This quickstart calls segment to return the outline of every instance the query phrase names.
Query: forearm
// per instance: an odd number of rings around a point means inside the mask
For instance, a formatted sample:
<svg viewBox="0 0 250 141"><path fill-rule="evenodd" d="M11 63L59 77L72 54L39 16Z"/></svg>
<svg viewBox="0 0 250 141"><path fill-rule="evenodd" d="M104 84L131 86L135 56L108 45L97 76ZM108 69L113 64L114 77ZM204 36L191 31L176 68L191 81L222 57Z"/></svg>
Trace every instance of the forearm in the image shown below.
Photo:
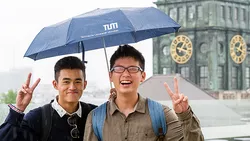
<svg viewBox="0 0 250 141"><path fill-rule="evenodd" d="M177 114L178 118L181 123L182 129L183 129L184 141L194 141L192 140L199 141L204 141L204 137L201 130L200 123L198 119L193 112L190 106L187 111L183 113L179 114Z"/></svg>
<svg viewBox="0 0 250 141"><path fill-rule="evenodd" d="M19 130L20 126L21 128L21 123L23 119L24 115L24 114L19 113L14 110L11 107L8 115L5 121L0 127L0 139L3 141L12 141L17 140L19 133L20 135Z"/></svg>
<svg viewBox="0 0 250 141"><path fill-rule="evenodd" d="M24 114L16 111L11 108L10 109L9 113L5 121L0 127L0 137L1 141L36 141L36 137L32 134L27 129L22 127Z"/></svg>

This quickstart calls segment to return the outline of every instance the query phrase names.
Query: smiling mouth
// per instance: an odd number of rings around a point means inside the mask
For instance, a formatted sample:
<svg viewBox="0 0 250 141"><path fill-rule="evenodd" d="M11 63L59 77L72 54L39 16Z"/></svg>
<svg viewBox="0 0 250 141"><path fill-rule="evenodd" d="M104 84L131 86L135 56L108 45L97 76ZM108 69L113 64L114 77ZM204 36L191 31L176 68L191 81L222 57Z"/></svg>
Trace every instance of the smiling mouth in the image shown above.
<svg viewBox="0 0 250 141"><path fill-rule="evenodd" d="M127 81L123 80L125 81L121 81L120 84L124 85L128 85L132 83L132 81L130 81L126 80Z"/></svg>
<svg viewBox="0 0 250 141"><path fill-rule="evenodd" d="M78 94L78 92L68 92L68 94Z"/></svg>

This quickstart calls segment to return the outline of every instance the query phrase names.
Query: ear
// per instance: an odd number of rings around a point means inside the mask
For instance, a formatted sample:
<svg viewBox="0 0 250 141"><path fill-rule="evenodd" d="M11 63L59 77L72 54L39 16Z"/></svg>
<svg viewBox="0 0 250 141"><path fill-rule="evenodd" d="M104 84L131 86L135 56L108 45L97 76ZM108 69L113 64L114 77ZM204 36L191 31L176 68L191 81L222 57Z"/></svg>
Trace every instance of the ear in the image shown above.
<svg viewBox="0 0 250 141"><path fill-rule="evenodd" d="M109 76L110 82L113 82L112 77L112 72L109 72Z"/></svg>
<svg viewBox="0 0 250 141"><path fill-rule="evenodd" d="M146 74L143 70L142 75L142 77L140 82L143 82L146 78Z"/></svg>
<svg viewBox="0 0 250 141"><path fill-rule="evenodd" d="M87 85L87 81L85 80L83 84L83 89L85 89Z"/></svg>
<svg viewBox="0 0 250 141"><path fill-rule="evenodd" d="M58 89L57 85L58 87L58 85L56 80L53 80L52 82L53 86L57 91Z"/></svg>

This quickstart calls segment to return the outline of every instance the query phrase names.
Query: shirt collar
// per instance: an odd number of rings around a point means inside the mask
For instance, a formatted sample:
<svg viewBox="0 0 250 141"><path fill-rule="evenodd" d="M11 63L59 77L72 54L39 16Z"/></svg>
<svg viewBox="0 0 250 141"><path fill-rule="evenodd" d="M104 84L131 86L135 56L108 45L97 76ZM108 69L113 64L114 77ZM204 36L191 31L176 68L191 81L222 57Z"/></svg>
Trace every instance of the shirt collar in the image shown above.
<svg viewBox="0 0 250 141"><path fill-rule="evenodd" d="M70 116L74 114L77 114L81 119L82 115L82 108L80 103L79 101L79 106L77 107L79 107L77 111L73 113L69 114L71 113L67 113L67 111L62 108L58 103L57 98L59 96L57 96L52 103L53 104L51 104L53 109L58 113L61 118L65 115L70 115Z"/></svg>
<svg viewBox="0 0 250 141"><path fill-rule="evenodd" d="M140 97L140 93L139 95L138 93L139 99L134 108L135 110L136 111L141 113L145 113L146 111L146 99L141 96ZM115 111L119 111L119 109L115 102L115 99L111 99L110 104L110 114L113 115Z"/></svg>

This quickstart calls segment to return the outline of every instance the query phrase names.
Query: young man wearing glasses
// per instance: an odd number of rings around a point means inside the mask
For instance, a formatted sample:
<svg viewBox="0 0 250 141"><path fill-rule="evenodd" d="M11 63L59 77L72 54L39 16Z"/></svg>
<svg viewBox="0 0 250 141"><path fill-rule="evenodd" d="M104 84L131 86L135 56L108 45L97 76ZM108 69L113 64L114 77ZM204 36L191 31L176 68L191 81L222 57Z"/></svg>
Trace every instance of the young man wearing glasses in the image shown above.
<svg viewBox="0 0 250 141"><path fill-rule="evenodd" d="M41 113L43 112L41 107L32 110L26 114L23 113L30 102L32 97L33 92L36 87L40 81L38 78L32 86L30 84L31 74L29 74L26 83L24 83L16 98L16 107L12 105L9 105L10 109L10 112L6 120L0 127L0 137L1 141L44 141L42 140L51 141L82 141L84 133L84 128L87 116L90 111L96 107L95 105L79 102L79 100L87 84L85 73L85 65L76 57L69 56L71 57L65 57L61 59L55 64L54 69L54 74L55 80L52 82L54 87L58 91L58 95L48 106L51 111L51 117L42 118L44 115ZM46 128L50 122L50 129Z"/></svg>
<svg viewBox="0 0 250 141"><path fill-rule="evenodd" d="M89 113L85 128L85 132L84 141L100 141L101 139L105 141L120 141L124 140L129 141L152 141L156 140L175 141L202 141L204 140L198 119L196 117L193 113L188 103L188 98L182 94L179 93L177 79L174 79L175 91L173 92L166 83L164 85L172 100L174 112L168 106L159 105L164 108L164 112L167 128L167 133L163 136L156 136L152 128L152 124L147 100L140 95L137 90L141 82L145 81L146 74L144 71L145 63L144 58L140 52L130 45L119 46L110 59L110 79L113 83L117 93L116 97L106 104L106 114L100 134L95 132L96 129L93 123L94 119L93 117L98 114L94 112L100 107Z"/></svg>

